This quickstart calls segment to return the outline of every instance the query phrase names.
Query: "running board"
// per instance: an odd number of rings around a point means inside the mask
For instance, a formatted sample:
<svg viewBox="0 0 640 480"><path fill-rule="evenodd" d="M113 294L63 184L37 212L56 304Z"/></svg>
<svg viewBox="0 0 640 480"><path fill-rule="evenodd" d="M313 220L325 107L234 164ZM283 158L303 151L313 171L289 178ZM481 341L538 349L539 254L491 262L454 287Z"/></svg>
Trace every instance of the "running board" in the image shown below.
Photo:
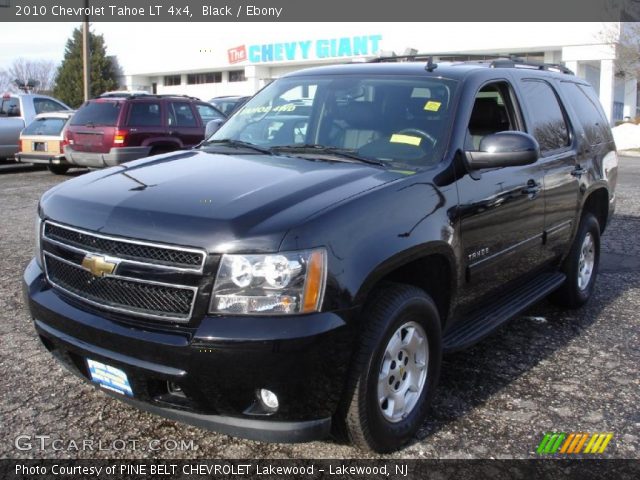
<svg viewBox="0 0 640 480"><path fill-rule="evenodd" d="M443 339L443 346L445 353L464 349L479 341L501 325L520 313L533 304L541 300L562 285L566 278L564 274L558 272L541 274L529 282L499 298L493 303L476 311L469 318L462 320L446 333Z"/></svg>

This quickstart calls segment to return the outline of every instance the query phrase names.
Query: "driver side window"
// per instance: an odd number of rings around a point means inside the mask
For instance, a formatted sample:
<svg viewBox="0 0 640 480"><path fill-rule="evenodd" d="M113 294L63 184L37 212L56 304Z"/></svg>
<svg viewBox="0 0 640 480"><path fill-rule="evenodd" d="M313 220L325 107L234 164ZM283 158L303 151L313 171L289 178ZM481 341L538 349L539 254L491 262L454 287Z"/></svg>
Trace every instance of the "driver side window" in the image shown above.
<svg viewBox="0 0 640 480"><path fill-rule="evenodd" d="M474 103L468 127L465 145L465 150L475 151L479 150L480 142L484 136L503 131L515 130L519 130L516 119L515 111L510 102L510 98L508 85L503 82L499 82L486 85L477 93Z"/></svg>

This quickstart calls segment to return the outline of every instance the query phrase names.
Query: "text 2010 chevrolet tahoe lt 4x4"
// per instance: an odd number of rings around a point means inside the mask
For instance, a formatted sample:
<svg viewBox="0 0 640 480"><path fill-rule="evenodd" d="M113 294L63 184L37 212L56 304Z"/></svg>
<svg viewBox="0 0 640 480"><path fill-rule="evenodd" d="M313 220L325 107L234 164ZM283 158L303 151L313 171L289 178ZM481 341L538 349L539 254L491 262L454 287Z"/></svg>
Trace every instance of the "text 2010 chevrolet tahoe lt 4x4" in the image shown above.
<svg viewBox="0 0 640 480"><path fill-rule="evenodd" d="M549 293L558 304L574 308L588 300L594 289L599 259L600 237L613 213L617 158L608 122L590 85L560 67L523 65L513 60L437 64L430 61L384 62L316 68L283 76L258 93L198 148L152 157L72 179L50 190L41 199L38 215L38 251L23 276L30 311L43 344L73 371L127 401L161 415L239 436L272 441L303 441L326 436L333 427L361 447L383 452L399 448L423 424L437 383L443 352L465 348Z"/></svg>

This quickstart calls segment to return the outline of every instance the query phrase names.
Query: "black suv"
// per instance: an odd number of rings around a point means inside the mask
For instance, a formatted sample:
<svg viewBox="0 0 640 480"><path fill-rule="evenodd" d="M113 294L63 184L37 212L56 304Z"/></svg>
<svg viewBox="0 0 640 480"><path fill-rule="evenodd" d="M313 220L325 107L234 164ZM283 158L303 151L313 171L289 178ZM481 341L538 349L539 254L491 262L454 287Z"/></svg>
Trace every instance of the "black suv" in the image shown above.
<svg viewBox="0 0 640 480"><path fill-rule="evenodd" d="M356 445L384 453L400 447L422 426L438 380L442 354L469 346L547 294L560 305L574 309L587 301L594 291L602 234L614 210L617 158L608 122L591 87L562 67L499 59L494 61L441 63L415 58L411 61L328 66L292 73L276 80L251 99L197 149L132 162L70 180L43 194L38 211L38 252L23 276L29 308L43 344L77 374L136 406L165 416L239 436L268 441L304 441L342 432Z"/></svg>
<svg viewBox="0 0 640 480"><path fill-rule="evenodd" d="M65 131L65 143L64 152L67 163L73 165L97 168L119 165L124 162L172 151L191 148L203 140L207 123L213 120L222 121L227 117L213 106L193 97L174 95L128 94L124 92L113 92L89 101L82 105L71 119Z"/></svg>

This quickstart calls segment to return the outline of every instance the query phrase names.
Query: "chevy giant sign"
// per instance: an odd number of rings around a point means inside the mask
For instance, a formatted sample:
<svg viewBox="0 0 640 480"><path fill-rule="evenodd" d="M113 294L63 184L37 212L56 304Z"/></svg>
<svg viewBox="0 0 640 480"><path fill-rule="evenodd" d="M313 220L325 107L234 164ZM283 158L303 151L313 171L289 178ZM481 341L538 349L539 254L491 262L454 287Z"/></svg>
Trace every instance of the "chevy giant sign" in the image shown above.
<svg viewBox="0 0 640 480"><path fill-rule="evenodd" d="M365 35L359 36L286 42L280 43L260 44L235 47L228 50L229 63L239 63L247 60L251 63L262 63L314 59L345 57L364 55L373 55L379 52L382 35Z"/></svg>

